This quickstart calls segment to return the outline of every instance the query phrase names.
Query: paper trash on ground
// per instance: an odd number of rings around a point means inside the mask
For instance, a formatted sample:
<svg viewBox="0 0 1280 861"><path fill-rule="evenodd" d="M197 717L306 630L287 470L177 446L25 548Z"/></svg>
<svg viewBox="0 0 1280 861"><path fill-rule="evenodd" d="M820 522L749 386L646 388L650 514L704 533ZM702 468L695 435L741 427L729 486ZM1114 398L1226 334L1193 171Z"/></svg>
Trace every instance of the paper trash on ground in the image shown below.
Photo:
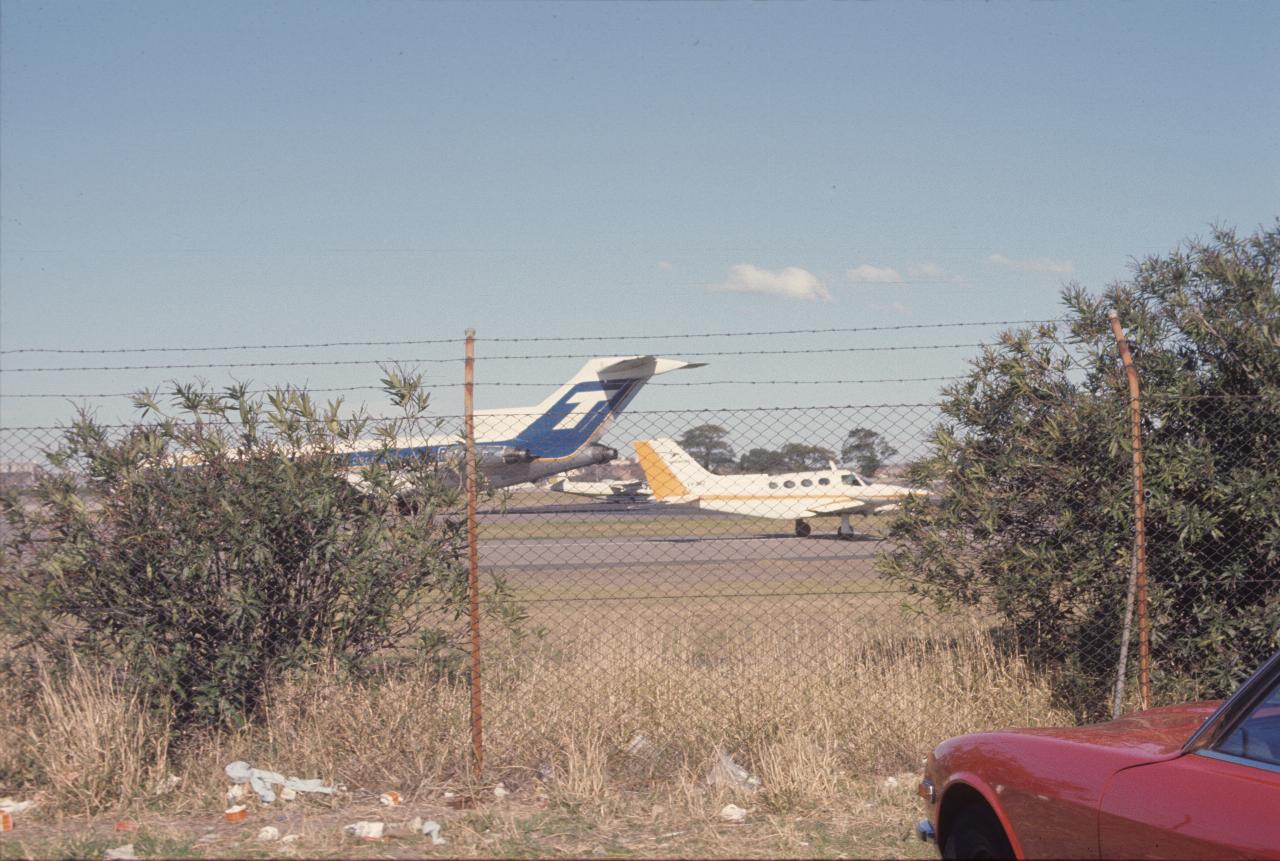
<svg viewBox="0 0 1280 861"><path fill-rule="evenodd" d="M321 778L303 779L295 777L286 777L280 773L251 767L246 761L236 761L227 765L224 770L228 778L235 784L248 784L264 803L275 802L276 794L272 786L278 786L298 792L308 792L328 794L335 794L337 788L325 785Z"/></svg>

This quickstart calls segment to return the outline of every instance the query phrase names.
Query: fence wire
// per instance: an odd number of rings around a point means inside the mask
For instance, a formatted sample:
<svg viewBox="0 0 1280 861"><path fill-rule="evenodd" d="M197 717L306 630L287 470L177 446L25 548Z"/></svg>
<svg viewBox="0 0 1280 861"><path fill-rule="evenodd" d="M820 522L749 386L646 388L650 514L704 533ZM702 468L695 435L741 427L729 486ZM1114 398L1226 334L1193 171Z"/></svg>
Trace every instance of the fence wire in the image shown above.
<svg viewBox="0 0 1280 861"><path fill-rule="evenodd" d="M1122 449L1109 464L1081 464L1078 475L1044 474L1044 486L994 488L990 509L965 528L922 533L901 528L907 507L961 505L953 487L919 482L909 466L938 454L935 431L943 419L935 405L866 406L622 413L599 442L617 455L588 467L490 490L480 504L478 552L487 615L483 622L486 746L502 762L504 733L516 725L554 724L556 713L582 697L600 697L636 757L661 756L662 740L695 710L705 714L709 747L757 732L777 732L811 714L840 715L852 737L873 732L901 743L877 748L872 757L886 767L913 765L937 738L939 713L955 716L960 729L985 719L1007 722L1094 718L1110 711L1132 544L1124 528L1096 535L1097 556L1070 549L1104 522L1124 522L1129 465ZM1274 513L1251 511L1249 495L1199 493L1201 510L1176 534L1171 510L1190 503L1177 493L1244 471L1280 479L1273 428L1250 426L1245 411L1231 438L1216 440L1202 475L1161 476L1160 439L1147 459L1153 523L1148 527L1155 671L1168 668L1158 702L1208 691L1189 654L1223 648L1210 637L1265 638L1280 620L1280 531ZM57 448L65 431L54 428L0 429L0 483L23 494L53 469L40 454ZM1062 485L1085 500L1091 487L1115 490L1110 512L1075 510L1053 488ZM1184 621L1210 604L1223 608L1225 627L1185 627ZM1223 566L1211 589L1186 576L1189 555L1206 567ZM1087 585L1073 583L1072 559L1110 568ZM1025 547L1002 547L1000 563L990 558L1004 528L1026 539ZM908 542L941 541L932 556L901 554ZM968 580L965 567L1006 566L1000 576ZM1063 567L1056 582L1045 579L1046 559L1059 552ZM1020 552L1039 586L1021 592ZM992 708L992 696L1023 697L1014 708ZM1048 677L1045 698L1033 702L1027 690ZM1115 401L1115 426L1125 428L1127 403ZM444 418L441 432L460 434L461 418ZM934 601L947 581L955 586L950 604ZM512 415L511 435L535 417ZM1048 636L1026 622L1042 612ZM1224 408L1207 400L1183 411ZM914 574L901 565L925 559Z"/></svg>

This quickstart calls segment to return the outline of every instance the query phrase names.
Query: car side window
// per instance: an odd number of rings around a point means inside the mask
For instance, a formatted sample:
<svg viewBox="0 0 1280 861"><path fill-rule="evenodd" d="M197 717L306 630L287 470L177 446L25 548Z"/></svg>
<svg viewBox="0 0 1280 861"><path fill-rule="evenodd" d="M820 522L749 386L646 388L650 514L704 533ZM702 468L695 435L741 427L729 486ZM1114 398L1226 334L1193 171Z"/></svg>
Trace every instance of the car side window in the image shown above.
<svg viewBox="0 0 1280 861"><path fill-rule="evenodd" d="M1280 684L1276 684L1259 705L1229 734L1214 747L1220 753L1273 765L1280 765Z"/></svg>

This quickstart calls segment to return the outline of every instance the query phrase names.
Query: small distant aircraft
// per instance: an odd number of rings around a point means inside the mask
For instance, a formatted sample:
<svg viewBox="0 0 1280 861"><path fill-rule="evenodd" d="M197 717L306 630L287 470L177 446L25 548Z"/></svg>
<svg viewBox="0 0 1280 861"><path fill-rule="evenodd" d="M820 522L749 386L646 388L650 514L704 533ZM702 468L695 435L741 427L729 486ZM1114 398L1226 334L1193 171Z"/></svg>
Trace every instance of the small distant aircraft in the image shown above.
<svg viewBox="0 0 1280 861"><path fill-rule="evenodd" d="M868 483L852 471L839 469L833 463L830 469L772 475L764 474L718 475L709 472L672 439L637 440L633 444L655 499L659 502L696 504L699 508L751 516L780 519L795 519L795 535L804 537L812 533L808 518L824 515L838 515L842 518L837 534L845 539L855 535L848 518L853 514L868 515L896 510L908 496L928 496L925 491L892 484Z"/></svg>
<svg viewBox="0 0 1280 861"><path fill-rule="evenodd" d="M576 481L565 478L561 478L549 485L548 489L555 492L592 497L609 502L630 502L647 501L652 497L652 492L644 481L638 479L605 481Z"/></svg>
<svg viewBox="0 0 1280 861"><path fill-rule="evenodd" d="M646 355L590 359L570 380L536 406L478 410L474 413L477 465L490 488L502 488L613 460L617 457L617 450L596 442L652 376L682 369L702 367L704 363L692 363L674 359ZM465 447L456 435L434 435L402 442L401 446L387 453L377 448L352 448L345 452L351 481L358 484L360 470L382 457L428 457L440 462L460 461Z"/></svg>

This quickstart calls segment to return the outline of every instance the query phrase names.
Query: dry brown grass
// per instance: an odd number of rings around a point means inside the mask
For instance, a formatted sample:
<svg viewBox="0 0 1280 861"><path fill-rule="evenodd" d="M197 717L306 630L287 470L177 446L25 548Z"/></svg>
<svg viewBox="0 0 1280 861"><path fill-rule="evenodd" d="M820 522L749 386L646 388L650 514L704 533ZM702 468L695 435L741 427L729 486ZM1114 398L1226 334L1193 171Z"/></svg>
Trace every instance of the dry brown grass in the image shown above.
<svg viewBox="0 0 1280 861"><path fill-rule="evenodd" d="M48 800L63 809L92 814L145 794L167 767L170 735L168 722L137 696L127 691L112 672L94 672L74 659L66 671L53 676L44 665L39 668L34 687L34 701L25 722L25 752Z"/></svg>
<svg viewBox="0 0 1280 861"><path fill-rule="evenodd" d="M222 765L236 758L298 776L326 778L352 788L347 801L394 788L416 803L438 803L444 789L491 798L491 786L502 779L521 805L460 814L450 823L459 853L482 855L589 854L604 845L606 854L672 855L903 854L912 818L911 798L880 789L887 775L915 772L928 749L942 738L979 728L1067 721L1051 707L1048 688L1015 657L1001 653L977 623L942 634L904 623L894 631L868 632L864 619L759 628L725 620L696 629L657 627L649 615L619 614L576 634L561 631L537 640L491 637L485 670L487 768L483 780L469 773L469 692L465 682L441 680L423 669L359 684L326 672L278 686L262 723L244 732L212 734L188 743L170 767L167 729L108 675L78 667L64 679L41 678L36 706L23 721L31 755L22 786L4 786L0 794L44 789L52 807L75 813L132 806L216 816L222 805ZM719 750L727 752L762 780L758 791L709 786L705 780ZM730 799L752 811L749 829L736 829L717 820L718 809ZM184 779L182 788L161 800L147 797L155 779L172 766ZM308 854L327 854L333 847L312 845ZM872 842L857 843L861 828Z"/></svg>

